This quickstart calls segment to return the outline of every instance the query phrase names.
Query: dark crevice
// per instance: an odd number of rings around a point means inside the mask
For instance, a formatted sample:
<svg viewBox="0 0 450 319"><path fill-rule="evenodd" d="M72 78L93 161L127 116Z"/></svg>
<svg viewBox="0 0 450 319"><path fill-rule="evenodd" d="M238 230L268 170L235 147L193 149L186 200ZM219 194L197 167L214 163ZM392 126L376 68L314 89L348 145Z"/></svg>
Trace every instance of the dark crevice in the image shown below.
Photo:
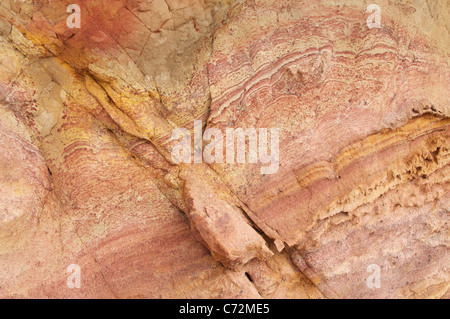
<svg viewBox="0 0 450 319"><path fill-rule="evenodd" d="M253 279L252 278L248 272L245 272L245 276L247 277L249 281L253 283Z"/></svg>

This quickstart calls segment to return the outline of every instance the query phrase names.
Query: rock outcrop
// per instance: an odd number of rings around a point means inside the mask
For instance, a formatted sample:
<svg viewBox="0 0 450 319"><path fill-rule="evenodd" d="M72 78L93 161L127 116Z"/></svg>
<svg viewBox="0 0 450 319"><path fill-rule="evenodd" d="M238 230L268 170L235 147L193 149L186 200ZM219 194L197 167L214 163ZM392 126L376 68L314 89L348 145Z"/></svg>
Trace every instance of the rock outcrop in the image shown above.
<svg viewBox="0 0 450 319"><path fill-rule="evenodd" d="M450 2L431 0L378 0L382 23L377 27L369 27L368 3L362 1L228 0L3 0L0 7L0 297L19 298L450 298ZM244 161L227 159L225 131L239 128L256 130L260 155L252 159L250 136ZM223 155L223 161L204 161L207 142L200 143L193 131L200 121L202 133L223 131L223 140L211 156ZM192 156L188 162L174 159L174 132L178 127L192 131ZM67 266L74 264L81 270L81 288L69 288ZM69 28L67 7L73 3L80 8L80 27ZM262 161L275 152L273 127L278 130L279 153L275 162ZM261 154L262 129L268 129L268 154ZM370 284L378 268L379 283ZM275 164L275 171L260 169Z"/></svg>

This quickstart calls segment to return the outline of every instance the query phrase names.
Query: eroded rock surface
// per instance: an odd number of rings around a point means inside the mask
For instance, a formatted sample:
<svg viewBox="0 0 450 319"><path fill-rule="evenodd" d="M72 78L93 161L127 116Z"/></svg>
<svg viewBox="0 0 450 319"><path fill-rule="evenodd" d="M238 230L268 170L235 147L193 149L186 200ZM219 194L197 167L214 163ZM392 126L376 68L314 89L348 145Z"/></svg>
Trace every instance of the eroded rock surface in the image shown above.
<svg viewBox="0 0 450 319"><path fill-rule="evenodd" d="M450 298L450 179L450 4L444 0L376 1L381 9L381 28L368 28L368 3L360 1L322 1L138 0L90 1L3 0L0 9L0 297L68 298L72 297L133 298ZM224 132L229 128L279 128L279 163L275 174L261 174L262 163L179 163L172 158L172 133L177 127L194 130L194 121L201 121L203 131L212 127ZM81 268L81 288L68 288L66 268L73 263ZM81 28L69 28L67 7L74 2L81 8ZM380 267L380 287L368 287L369 265Z"/></svg>

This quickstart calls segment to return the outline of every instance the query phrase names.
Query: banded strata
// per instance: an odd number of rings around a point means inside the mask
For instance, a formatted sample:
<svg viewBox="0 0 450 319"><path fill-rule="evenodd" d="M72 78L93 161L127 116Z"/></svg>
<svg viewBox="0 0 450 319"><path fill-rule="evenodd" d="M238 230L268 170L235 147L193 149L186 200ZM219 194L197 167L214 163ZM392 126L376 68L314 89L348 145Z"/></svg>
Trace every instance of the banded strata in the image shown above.
<svg viewBox="0 0 450 319"><path fill-rule="evenodd" d="M0 297L105 298L449 298L449 243L450 25L450 5L443 0L377 1L382 9L382 28L367 29L367 1L347 1L113 0L80 1L6 0L0 4L0 105L0 164ZM261 175L257 164L174 164L170 155L172 129L192 126L193 120L202 120L207 128L280 127L280 166L276 175ZM82 289L68 289L66 268L74 262L82 268ZM68 29L66 7L73 2L81 5L81 29ZM367 266L371 264L382 267L381 289L367 289Z"/></svg>

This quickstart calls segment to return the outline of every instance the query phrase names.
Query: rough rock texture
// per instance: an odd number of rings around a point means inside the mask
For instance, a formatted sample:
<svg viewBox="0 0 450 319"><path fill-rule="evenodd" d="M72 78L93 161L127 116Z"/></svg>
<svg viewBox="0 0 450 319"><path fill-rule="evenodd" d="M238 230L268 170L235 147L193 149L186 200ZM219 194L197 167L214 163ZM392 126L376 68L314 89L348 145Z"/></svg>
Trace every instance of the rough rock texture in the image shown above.
<svg viewBox="0 0 450 319"><path fill-rule="evenodd" d="M437 0L376 0L381 9L381 28L367 28L367 1L295 0L2 0L0 12L0 297L207 298L450 298L450 2ZM194 120L202 120L205 128L280 128L279 170L274 174L260 174L261 164L175 164L171 156L171 132L178 127L193 128ZM81 28L68 29L66 7L73 2L81 6ZM81 267L81 289L68 289L66 268L72 263ZM381 288L370 288L366 285L367 267L373 263L381 268Z"/></svg>

